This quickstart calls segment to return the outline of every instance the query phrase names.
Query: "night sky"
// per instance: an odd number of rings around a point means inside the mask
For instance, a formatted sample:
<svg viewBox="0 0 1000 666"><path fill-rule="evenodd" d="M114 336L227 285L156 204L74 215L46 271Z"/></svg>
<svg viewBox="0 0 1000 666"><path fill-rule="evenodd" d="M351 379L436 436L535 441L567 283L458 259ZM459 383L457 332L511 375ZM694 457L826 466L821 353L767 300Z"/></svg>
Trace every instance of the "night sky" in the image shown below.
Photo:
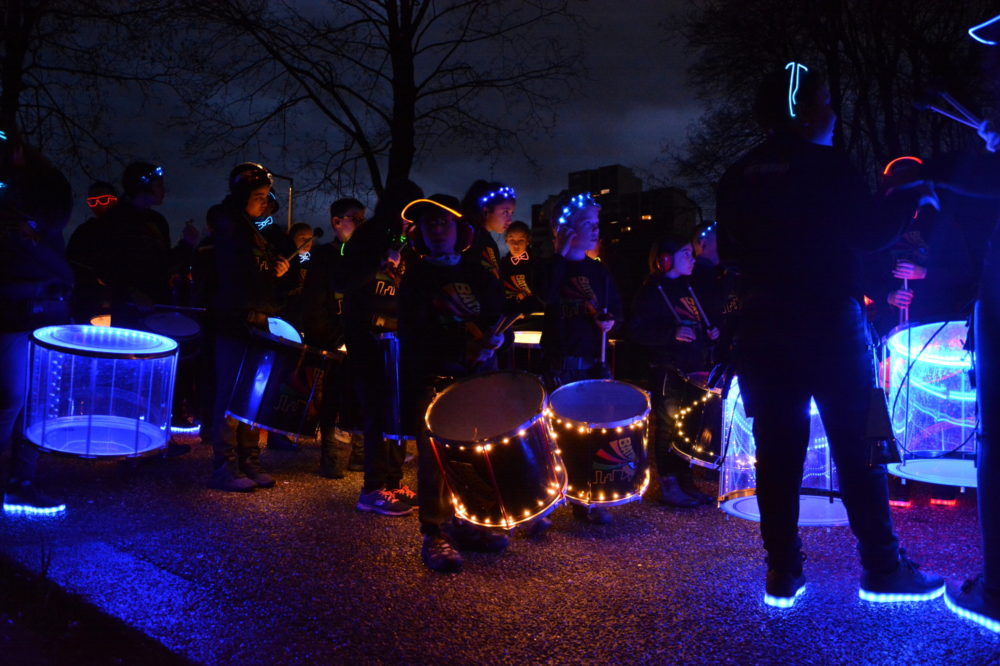
<svg viewBox="0 0 1000 666"><path fill-rule="evenodd" d="M502 155L492 168L481 156L468 154L459 146L442 146L432 158L418 162L411 177L429 193L443 191L460 197L473 179L480 177L499 179L515 187L519 195L518 219L530 220L530 206L565 188L567 172L619 163L637 170L666 173L664 145L680 146L690 123L696 119L700 108L684 84L688 60L682 41L666 27L670 14L686 4L682 0L623 2L612 0L593 0L581 4L588 23L595 27L586 50L590 80L581 81L581 95L565 101L552 136L542 136L526 142L538 165L537 170L517 154ZM225 180L230 168L241 160L232 160L209 167L196 166L180 152L184 137L166 128L165 118L178 110L168 98L142 109L128 108L117 125L126 141L126 153L165 165L168 195L160 210L170 222L175 239L187 218L203 229L205 210L227 193ZM328 220L324 209L338 193L296 196L295 220L326 227ZM64 166L77 194L77 205L69 226L69 232L89 215L83 200L89 180L85 176ZM243 159L262 162L277 173L282 170L265 155L246 154ZM287 184L279 180L278 191L284 204ZM121 173L112 173L107 179L118 184ZM374 197L361 195L361 199L373 207Z"/></svg>

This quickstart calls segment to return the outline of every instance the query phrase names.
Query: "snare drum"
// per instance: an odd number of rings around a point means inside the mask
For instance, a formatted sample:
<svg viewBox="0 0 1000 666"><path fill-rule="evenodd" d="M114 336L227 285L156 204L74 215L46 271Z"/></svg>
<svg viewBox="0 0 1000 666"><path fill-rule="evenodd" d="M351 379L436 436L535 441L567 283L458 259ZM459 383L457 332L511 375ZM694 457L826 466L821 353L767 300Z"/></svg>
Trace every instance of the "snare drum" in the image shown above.
<svg viewBox="0 0 1000 666"><path fill-rule="evenodd" d="M755 441L752 432L752 419L746 416L739 388L738 379L734 379L723 407L723 430L725 442L725 452L722 462L719 483L720 508L730 515L754 521L761 521L756 495ZM839 496L839 487L826 435L816 404L812 401L810 407L811 421L809 439L799 500L799 526L840 526L848 524L846 510Z"/></svg>
<svg viewBox="0 0 1000 666"><path fill-rule="evenodd" d="M963 348L969 332L964 322L940 322L896 328L886 339L885 351L890 370L888 400L893 428L899 447L901 463L888 465L889 472L900 477L937 484L964 487L976 487L976 394L970 382L971 353Z"/></svg>
<svg viewBox="0 0 1000 666"><path fill-rule="evenodd" d="M546 398L543 386L537 377L523 372L494 372L457 381L437 395L428 408L425 418L433 451L448 489L456 515L461 519L480 526L510 528L549 512L562 501L566 485L566 476L544 417Z"/></svg>
<svg viewBox="0 0 1000 666"><path fill-rule="evenodd" d="M568 472L567 499L575 504L611 506L640 499L650 480L648 460L648 421L650 402L648 394L632 384L613 380L584 380L564 385L552 393L550 400L551 424L559 439L560 450Z"/></svg>
<svg viewBox="0 0 1000 666"><path fill-rule="evenodd" d="M197 355L200 349L201 333L201 327L194 319L182 313L173 311L161 311L143 317L140 328L172 339L178 343L181 360L191 359Z"/></svg>
<svg viewBox="0 0 1000 666"><path fill-rule="evenodd" d="M707 386L708 372L690 373L685 379L682 408L673 415L674 429L672 444L675 453L686 459L692 464L712 469L718 469L722 458L722 444L721 429L723 408L720 389L712 389Z"/></svg>
<svg viewBox="0 0 1000 666"><path fill-rule="evenodd" d="M314 437L319 426L319 409L322 402L325 376L341 358L341 354L293 342L265 331L253 329L232 393L226 414L250 426L285 435L294 440Z"/></svg>

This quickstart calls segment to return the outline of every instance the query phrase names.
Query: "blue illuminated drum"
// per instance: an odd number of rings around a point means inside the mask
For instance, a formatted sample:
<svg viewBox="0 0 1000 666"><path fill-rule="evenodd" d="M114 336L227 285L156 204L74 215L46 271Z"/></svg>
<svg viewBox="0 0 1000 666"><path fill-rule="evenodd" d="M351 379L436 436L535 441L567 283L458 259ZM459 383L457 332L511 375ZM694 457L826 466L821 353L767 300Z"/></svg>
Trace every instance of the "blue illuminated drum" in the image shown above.
<svg viewBox="0 0 1000 666"><path fill-rule="evenodd" d="M550 400L552 430L558 435L561 454L568 472L567 499L572 503L588 506L612 506L640 499L650 480L648 460L648 420L650 405L648 394L632 384L613 380L585 380L564 385L552 393Z"/></svg>
<svg viewBox="0 0 1000 666"><path fill-rule="evenodd" d="M228 406L227 415L251 426L284 435L293 439L315 437L318 430L326 374L332 371L333 364L340 361L342 354L298 343L266 331L253 329Z"/></svg>
<svg viewBox="0 0 1000 666"><path fill-rule="evenodd" d="M725 451L720 470L719 491L720 508L730 515L754 521L761 520L756 495L755 443L752 431L752 419L746 416L738 382L735 378L723 407L723 434L725 441ZM839 526L848 524L846 510L840 499L835 469L825 432L815 402L811 400L810 411L811 418L809 439L799 500L799 526Z"/></svg>
<svg viewBox="0 0 1000 666"><path fill-rule="evenodd" d="M893 331L886 339L885 352L890 367L888 401L893 428L898 444L902 463L888 465L889 472L900 477L937 484L964 487L976 487L976 395L970 381L971 353L963 348L969 332L964 322L941 322L910 326Z"/></svg>
<svg viewBox="0 0 1000 666"><path fill-rule="evenodd" d="M43 451L87 458L137 457L164 450L169 438L173 388L179 347L175 341L157 334L126 329L80 325L42 327L31 334L28 395L25 412L24 436Z"/></svg>
<svg viewBox="0 0 1000 666"><path fill-rule="evenodd" d="M457 381L438 394L428 408L425 418L431 441L431 447L446 483L456 515L463 520L480 526L508 529L549 512L563 500L566 483L566 476L545 418L546 400L544 388L536 376L522 372L493 372Z"/></svg>

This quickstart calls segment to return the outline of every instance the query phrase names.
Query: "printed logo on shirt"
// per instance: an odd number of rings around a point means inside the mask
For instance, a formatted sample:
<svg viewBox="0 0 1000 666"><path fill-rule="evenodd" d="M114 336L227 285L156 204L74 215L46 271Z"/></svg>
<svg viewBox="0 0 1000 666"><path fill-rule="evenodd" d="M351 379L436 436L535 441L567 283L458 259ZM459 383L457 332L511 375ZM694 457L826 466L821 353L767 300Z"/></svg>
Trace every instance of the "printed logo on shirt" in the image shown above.
<svg viewBox="0 0 1000 666"><path fill-rule="evenodd" d="M499 279L499 259L491 246L485 246L481 256L481 265L493 274L493 276Z"/></svg>
<svg viewBox="0 0 1000 666"><path fill-rule="evenodd" d="M471 286L465 283L451 283L443 286L442 291L443 296L435 296L434 305L435 310L441 314L454 320L467 320L480 315L481 307L479 301L476 297Z"/></svg>
<svg viewBox="0 0 1000 666"><path fill-rule="evenodd" d="M524 299L532 294L531 290L527 282L527 276L523 274L510 275L504 282L505 296L508 299Z"/></svg>
<svg viewBox="0 0 1000 666"><path fill-rule="evenodd" d="M565 282L561 294L561 304L563 316L568 317L580 315L594 316L597 312L597 296L592 288L588 276L574 276Z"/></svg>

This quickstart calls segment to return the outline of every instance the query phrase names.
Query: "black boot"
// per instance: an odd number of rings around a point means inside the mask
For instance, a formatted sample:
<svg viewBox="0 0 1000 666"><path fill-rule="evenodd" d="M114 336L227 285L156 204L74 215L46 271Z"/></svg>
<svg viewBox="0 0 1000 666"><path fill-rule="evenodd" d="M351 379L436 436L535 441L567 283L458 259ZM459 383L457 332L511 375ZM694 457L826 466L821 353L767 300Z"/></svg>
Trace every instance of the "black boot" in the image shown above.
<svg viewBox="0 0 1000 666"><path fill-rule="evenodd" d="M352 432L351 437L351 450L347 470L354 472L364 472L364 441L363 436Z"/></svg>
<svg viewBox="0 0 1000 666"><path fill-rule="evenodd" d="M673 475L660 476L660 495L659 502L664 505L679 508L692 508L697 506L701 503L698 498L693 497L684 491L681 486L677 476Z"/></svg>
<svg viewBox="0 0 1000 666"><path fill-rule="evenodd" d="M345 472L351 452L351 442L348 434L346 441L337 437L341 433L334 428L330 428L322 433L320 467L320 475L329 479L341 479L345 477Z"/></svg>
<svg viewBox="0 0 1000 666"><path fill-rule="evenodd" d="M275 479L263 470L259 463L260 451L258 432L241 423L237 428L237 450L239 470L249 478L258 488L271 488L276 484Z"/></svg>

